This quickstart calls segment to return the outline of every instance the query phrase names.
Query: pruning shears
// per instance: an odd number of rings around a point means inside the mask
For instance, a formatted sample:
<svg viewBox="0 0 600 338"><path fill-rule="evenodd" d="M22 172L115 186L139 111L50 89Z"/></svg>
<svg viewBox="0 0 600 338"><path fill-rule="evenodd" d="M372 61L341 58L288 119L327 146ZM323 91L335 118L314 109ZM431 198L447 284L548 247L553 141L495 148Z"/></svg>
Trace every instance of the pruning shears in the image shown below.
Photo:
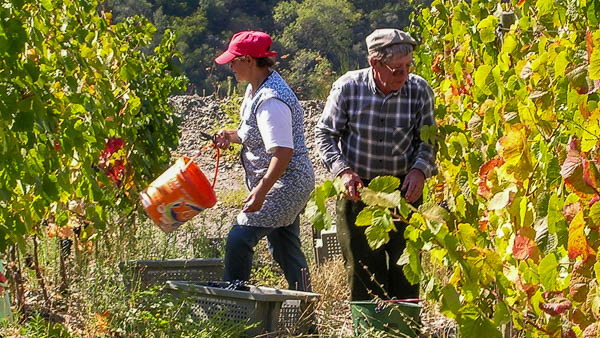
<svg viewBox="0 0 600 338"><path fill-rule="evenodd" d="M201 131L196 131L199 133L199 137L204 140L209 141L213 141L211 142L216 143L216 135L211 135L205 132Z"/></svg>
<svg viewBox="0 0 600 338"><path fill-rule="evenodd" d="M211 135L207 133L202 131L198 131L199 137L204 140L206 141L210 141L214 144L216 144L216 133L215 135ZM234 149L233 146L229 146L229 148L228 148L230 151Z"/></svg>

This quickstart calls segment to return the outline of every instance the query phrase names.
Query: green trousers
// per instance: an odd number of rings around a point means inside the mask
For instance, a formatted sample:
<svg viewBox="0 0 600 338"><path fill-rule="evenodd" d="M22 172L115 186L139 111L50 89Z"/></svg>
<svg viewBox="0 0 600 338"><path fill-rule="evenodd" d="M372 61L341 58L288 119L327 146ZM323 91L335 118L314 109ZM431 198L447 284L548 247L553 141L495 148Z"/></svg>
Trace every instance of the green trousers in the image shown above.
<svg viewBox="0 0 600 338"><path fill-rule="evenodd" d="M406 280L401 266L395 264L402 254L405 247L404 231L406 224L399 222L394 223L398 231L389 233L390 241L379 249L373 251L369 246L365 236L365 227L357 227L355 223L356 217L365 206L362 202L358 202L342 199L337 202L336 219L337 237L341 247L351 291L351 301L368 300L376 298L387 299L393 299L418 298L419 292L419 285L412 285ZM412 205L421 205L421 199Z"/></svg>

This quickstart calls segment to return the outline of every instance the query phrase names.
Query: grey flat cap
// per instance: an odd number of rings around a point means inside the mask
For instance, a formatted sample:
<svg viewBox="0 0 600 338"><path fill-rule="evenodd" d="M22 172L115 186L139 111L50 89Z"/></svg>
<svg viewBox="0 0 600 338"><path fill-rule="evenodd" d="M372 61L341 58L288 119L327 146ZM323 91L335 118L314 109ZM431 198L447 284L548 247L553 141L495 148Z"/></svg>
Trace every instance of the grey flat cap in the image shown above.
<svg viewBox="0 0 600 338"><path fill-rule="evenodd" d="M366 38L366 42L369 53L370 52L375 50L379 50L386 47L397 44L409 44L413 46L414 49L418 44L409 34L399 29L387 28L382 29L377 29L370 34Z"/></svg>

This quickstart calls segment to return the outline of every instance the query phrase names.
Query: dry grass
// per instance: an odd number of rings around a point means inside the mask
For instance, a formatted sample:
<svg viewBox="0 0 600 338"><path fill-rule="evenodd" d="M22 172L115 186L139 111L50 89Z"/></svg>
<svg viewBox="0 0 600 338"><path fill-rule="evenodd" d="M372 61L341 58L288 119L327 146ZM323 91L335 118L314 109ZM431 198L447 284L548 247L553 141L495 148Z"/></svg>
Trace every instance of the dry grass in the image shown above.
<svg viewBox="0 0 600 338"><path fill-rule="evenodd" d="M328 336L343 337L352 336L352 324L349 298L350 292L347 281L346 270L340 257L335 259L328 260L323 264L319 266L315 265L311 266L312 281L313 291L322 295L321 299L317 305L316 309L317 325L320 336Z"/></svg>

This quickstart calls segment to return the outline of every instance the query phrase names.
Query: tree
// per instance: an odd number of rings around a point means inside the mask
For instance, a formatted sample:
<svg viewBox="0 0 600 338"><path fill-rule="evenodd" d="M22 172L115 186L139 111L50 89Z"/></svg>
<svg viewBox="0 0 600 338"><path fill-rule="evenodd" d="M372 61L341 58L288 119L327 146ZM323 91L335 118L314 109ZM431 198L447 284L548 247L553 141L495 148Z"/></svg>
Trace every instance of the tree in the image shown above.
<svg viewBox="0 0 600 338"><path fill-rule="evenodd" d="M352 26L360 19L361 15L347 0L308 0L298 3L291 1L282 2L275 7L273 16L277 27L283 28L281 34L276 35L284 47L291 53L295 53L302 49L308 49L319 52L332 62L335 66L339 66L342 58L352 53L352 45L353 41Z"/></svg>
<svg viewBox="0 0 600 338"><path fill-rule="evenodd" d="M288 67L282 70L282 74L290 86L301 99L325 99L329 92L331 85L335 79L336 75L329 60L322 56L318 52L302 49L295 54Z"/></svg>

